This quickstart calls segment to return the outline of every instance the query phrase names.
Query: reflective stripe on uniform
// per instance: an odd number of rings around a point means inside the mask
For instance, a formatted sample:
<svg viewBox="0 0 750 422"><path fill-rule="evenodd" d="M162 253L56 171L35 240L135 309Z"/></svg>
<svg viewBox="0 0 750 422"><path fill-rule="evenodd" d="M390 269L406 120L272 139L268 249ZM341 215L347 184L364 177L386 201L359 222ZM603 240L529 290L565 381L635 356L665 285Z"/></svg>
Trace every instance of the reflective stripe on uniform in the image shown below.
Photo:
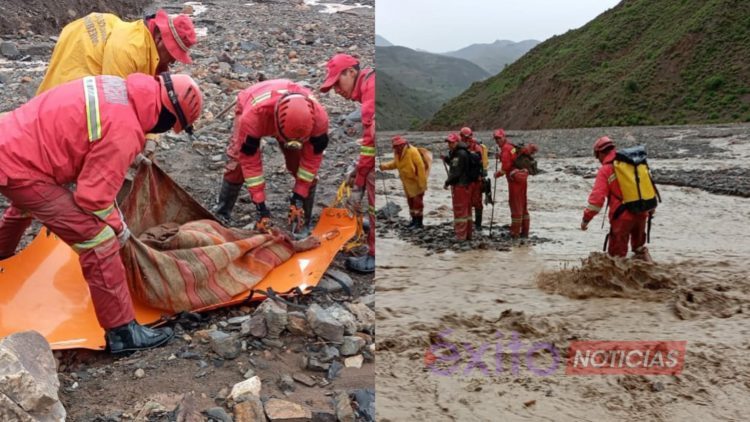
<svg viewBox="0 0 750 422"><path fill-rule="evenodd" d="M596 212L598 213L602 208L598 206L596 206L592 204L588 204L586 208L587 209L591 211Z"/></svg>
<svg viewBox="0 0 750 422"><path fill-rule="evenodd" d="M96 84L96 79L90 76L84 78L84 88L86 104L86 112L88 132L89 141L92 142L99 140L102 136L101 129L101 119L99 107L98 90Z"/></svg>
<svg viewBox="0 0 750 422"><path fill-rule="evenodd" d="M370 215L374 215L376 214L376 210L374 206L368 206L368 212Z"/></svg>
<svg viewBox="0 0 750 422"><path fill-rule="evenodd" d="M607 183L610 184L614 181L616 180L616 174L614 173L608 177Z"/></svg>
<svg viewBox="0 0 750 422"><path fill-rule="evenodd" d="M114 210L114 203L108 207L104 209L92 212L96 215L96 216L102 220L104 220L110 215L111 215Z"/></svg>
<svg viewBox="0 0 750 422"><path fill-rule="evenodd" d="M297 173L297 177L302 180L307 182L311 182L315 179L315 174L310 172L306 170L301 167L299 167Z"/></svg>
<svg viewBox="0 0 750 422"><path fill-rule="evenodd" d="M73 250L79 253L86 250L94 248L103 243L111 239L116 237L114 230L109 226L107 225L94 237L88 240L72 245Z"/></svg>
<svg viewBox="0 0 750 422"><path fill-rule="evenodd" d="M276 90L263 93L256 97L254 97L251 103L251 106L254 106L263 101L267 100L272 97L273 92L278 92L276 93L284 94L288 93L288 90L282 89L280 90Z"/></svg>
<svg viewBox="0 0 750 422"><path fill-rule="evenodd" d="M361 146L360 150L360 154L363 156L375 156L376 151L375 147L367 146Z"/></svg>
<svg viewBox="0 0 750 422"><path fill-rule="evenodd" d="M457 217L459 218L454 218L454 223L458 223L469 222L473 221L471 217Z"/></svg>
<svg viewBox="0 0 750 422"><path fill-rule="evenodd" d="M261 176L251 177L245 179L244 183L245 187L255 187L261 185L265 182L264 176L262 174Z"/></svg>

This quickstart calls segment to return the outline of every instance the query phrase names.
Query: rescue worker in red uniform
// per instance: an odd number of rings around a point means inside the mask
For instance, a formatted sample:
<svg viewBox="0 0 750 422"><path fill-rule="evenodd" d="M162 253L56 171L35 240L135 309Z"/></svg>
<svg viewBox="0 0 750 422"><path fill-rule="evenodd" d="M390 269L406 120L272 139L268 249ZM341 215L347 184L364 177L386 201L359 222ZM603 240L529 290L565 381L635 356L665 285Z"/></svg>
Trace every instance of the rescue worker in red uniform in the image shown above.
<svg viewBox="0 0 750 422"><path fill-rule="evenodd" d="M191 125L200 116L203 100L199 87L189 76L163 74L157 77L134 73L125 79L114 76L92 76L66 83L43 93L0 119L0 193L11 201L0 222L0 259L13 255L21 237L33 218L38 219L77 253L84 277L87 281L98 321L105 330L108 348L113 353L152 348L166 343L173 335L171 329L153 329L139 325L135 320L133 306L119 249L128 239L130 232L115 202L129 165L144 146L146 133L162 133L170 129L192 132ZM64 186L70 183L77 183L74 193Z"/></svg>
<svg viewBox="0 0 750 422"><path fill-rule="evenodd" d="M608 255L622 257L627 257L629 242L635 258L651 262L651 257L645 244L647 239L646 230L649 212L635 213L625 210L615 218L615 213L622 203L622 192L616 177L613 163L617 152L613 142L608 136L603 136L595 141L593 148L595 156L602 165L598 171L592 190L588 198L588 204L584 211L580 228L585 231L593 218L600 212L606 201L608 202L609 211L608 216L611 228L608 237Z"/></svg>
<svg viewBox="0 0 750 422"><path fill-rule="evenodd" d="M485 177L487 177L488 159L488 154L487 149L484 145L477 141L473 135L473 131L468 127L463 127L460 132L461 141L467 146L468 150L481 156L482 160L482 166L483 170L478 180L472 182L470 186L471 206L474 210L474 224L476 232L481 232L483 212L483 197L484 187L483 182Z"/></svg>
<svg viewBox="0 0 750 422"><path fill-rule="evenodd" d="M375 271L375 147L375 70L370 68L361 69L358 59L346 54L336 54L327 62L327 76L321 88L321 92L328 92L332 87L339 96L362 103L361 111L363 130L363 137L360 150L360 154L354 174L350 178L350 182L354 187L350 200L350 206L354 207L360 202L365 190L367 194L369 222L368 243L369 250L367 255L360 257L349 257L346 262L347 268L364 273L370 273Z"/></svg>
<svg viewBox="0 0 750 422"><path fill-rule="evenodd" d="M447 179L444 184L444 189L451 188L453 210L454 216L454 231L458 240L471 240L472 236L471 197L471 185L474 181L470 179L469 175L470 159L470 153L466 144L460 140L459 136L454 133L450 133L446 139L450 152L447 160L449 163L449 174Z"/></svg>
<svg viewBox="0 0 750 422"><path fill-rule="evenodd" d="M296 235L305 237L309 232L317 181L317 175L328 141L328 115L323 106L317 102L309 90L289 80L278 79L261 82L244 90L239 94L235 112L234 131L227 153L229 160L226 165L218 202L213 212L227 225L230 220L230 215L243 184L248 190L258 213L256 228L263 230L269 227L271 214L266 204L265 183L262 159L261 137L272 136L276 138L283 153L287 170L295 177L295 184L290 199L289 222Z"/></svg>
<svg viewBox="0 0 750 422"><path fill-rule="evenodd" d="M511 215L511 223L510 230L512 238L528 238L530 229L530 217L527 202L527 181L529 173L528 170L515 168L514 162L517 157L516 147L508 141L504 129L496 129L493 134L496 144L501 149L498 157L501 161L501 169L496 172L494 177L498 178L505 175L508 183L509 193L509 204Z"/></svg>

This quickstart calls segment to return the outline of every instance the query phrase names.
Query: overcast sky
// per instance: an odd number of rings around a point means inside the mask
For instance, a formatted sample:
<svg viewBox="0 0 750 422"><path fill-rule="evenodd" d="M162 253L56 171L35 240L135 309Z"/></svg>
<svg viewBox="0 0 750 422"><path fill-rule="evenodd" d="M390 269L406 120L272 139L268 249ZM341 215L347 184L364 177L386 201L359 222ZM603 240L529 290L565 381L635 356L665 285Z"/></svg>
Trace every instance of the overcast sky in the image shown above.
<svg viewBox="0 0 750 422"><path fill-rule="evenodd" d="M459 49L474 43L491 43L498 39L516 41L531 39L542 41L548 38L582 26L606 10L618 4L619 0L461 0L376 0L376 32L394 44L436 52L445 52Z"/></svg>

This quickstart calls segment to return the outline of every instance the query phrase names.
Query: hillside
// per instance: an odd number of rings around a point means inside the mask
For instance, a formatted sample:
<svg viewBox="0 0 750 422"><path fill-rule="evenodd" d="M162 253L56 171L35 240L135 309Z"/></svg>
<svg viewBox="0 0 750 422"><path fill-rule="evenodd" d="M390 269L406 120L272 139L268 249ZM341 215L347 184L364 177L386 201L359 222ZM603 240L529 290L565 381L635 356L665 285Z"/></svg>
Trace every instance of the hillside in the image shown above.
<svg viewBox="0 0 750 422"><path fill-rule="evenodd" d="M735 121L750 121L750 60L750 2L735 0L689 0L673 1L625 0L581 28L543 42L498 75L476 84L442 108L426 127L433 129L450 128L467 123L479 128L489 128L500 125L514 129L730 122Z"/></svg>
<svg viewBox="0 0 750 422"><path fill-rule="evenodd" d="M489 44L473 44L459 50L443 53L448 56L466 59L478 65L493 75L498 73L507 65L515 61L538 44L538 40L525 40L520 42L516 42L507 40L498 40Z"/></svg>
<svg viewBox="0 0 750 422"><path fill-rule="evenodd" d="M386 47L393 46L393 44L385 38L381 36L376 34L375 37L375 45L378 46L382 46Z"/></svg>
<svg viewBox="0 0 750 422"><path fill-rule="evenodd" d="M378 75L378 107L384 107L378 110L378 128L384 130L407 129L412 121L427 119L448 100L463 92L471 83L485 78L490 75L478 66L466 60L413 50L403 47L395 46L391 47L376 47L376 59Z"/></svg>

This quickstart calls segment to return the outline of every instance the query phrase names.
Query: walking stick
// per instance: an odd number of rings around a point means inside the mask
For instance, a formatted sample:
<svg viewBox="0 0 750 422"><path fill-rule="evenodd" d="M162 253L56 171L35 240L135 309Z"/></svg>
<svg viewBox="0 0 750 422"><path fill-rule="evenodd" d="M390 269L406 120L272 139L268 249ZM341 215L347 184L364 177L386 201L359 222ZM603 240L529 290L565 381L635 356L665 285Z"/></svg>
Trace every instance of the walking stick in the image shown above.
<svg viewBox="0 0 750 422"><path fill-rule="evenodd" d="M497 185L498 183L497 178L494 177L497 172L498 168L498 158L496 153L496 159L495 172L493 175L493 179L495 179L493 191L492 205L489 237L492 239L492 230L494 219L494 211L496 199L496 195Z"/></svg>
<svg viewBox="0 0 750 422"><path fill-rule="evenodd" d="M446 174L449 178L450 174L448 167L446 163L442 158L441 160L444 166L446 173ZM450 190L451 196L451 198L453 202L453 191L452 189Z"/></svg>

